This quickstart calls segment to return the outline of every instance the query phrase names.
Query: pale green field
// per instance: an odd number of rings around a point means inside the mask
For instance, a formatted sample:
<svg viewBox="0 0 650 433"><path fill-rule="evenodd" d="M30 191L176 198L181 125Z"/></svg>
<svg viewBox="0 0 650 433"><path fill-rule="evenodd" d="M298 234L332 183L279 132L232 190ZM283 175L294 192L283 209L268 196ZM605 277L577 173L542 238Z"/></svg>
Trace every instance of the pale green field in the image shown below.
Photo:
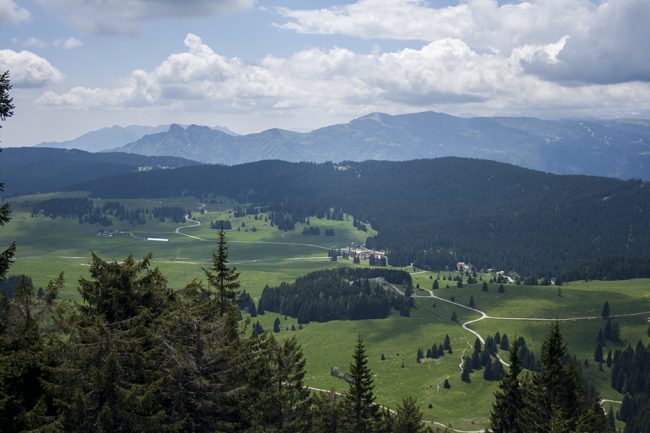
<svg viewBox="0 0 650 433"><path fill-rule="evenodd" d="M12 274L29 274L37 287L45 285L61 271L65 272L66 286L63 296L75 296L78 279L86 274L91 251L106 259L121 259L130 254L140 258L151 251L154 255L153 264L161 269L169 281L171 287L180 288L195 278L202 278L202 267L209 266L218 231L210 228L211 220L230 219L234 228L226 232L230 247L230 260L241 272L242 287L257 297L265 284L276 284L324 267L340 266L344 264L331 262L327 255L329 248L349 246L351 242L364 242L368 234L354 228L351 221L333 221L311 218L311 225L320 227L322 233L326 227L335 229L334 237L302 235L302 225L298 224L295 231L281 232L264 220L255 220L253 216L235 218L226 211L232 204L207 204L205 214L199 214L199 201L189 198L166 200L123 200L128 207L180 206L193 211L193 218L202 223L201 227L185 227L181 232L201 239L193 238L174 232L180 226L191 226L195 223L149 222L143 226L135 226L117 221L105 230L118 230L126 232L109 238L95 236L102 227L76 223L76 219L51 219L43 217L31 218L31 205L15 203L11 223L0 230L0 246L14 240L18 243L16 262L11 269ZM168 239L168 242L156 242L144 240L151 237ZM20 198L25 201L32 200L31 196Z"/></svg>
<svg viewBox="0 0 650 433"><path fill-rule="evenodd" d="M0 229L0 246L16 239L19 253L9 273L31 275L36 286L43 286L60 272L65 271L67 283L63 296L75 298L78 278L86 275L91 250L105 258L121 259L130 254L140 258L150 251L154 253L154 265L159 267L174 288L182 287L194 278L202 278L201 267L209 265L217 234L209 225L212 220L230 219L234 229L227 232L231 260L241 273L242 288L258 297L265 284L273 285L296 278L314 270L336 266L351 266L351 261L330 262L327 256L327 248L348 246L352 242L364 242L368 234L353 228L351 216L347 221L310 220L313 227L334 228L336 236L303 236L301 224L294 231L282 232L263 220L256 220L251 216L234 219L228 210L233 204L228 202L207 205L207 213L200 215L198 200L191 198L176 198L167 200L123 200L128 207L180 206L193 211L193 216L202 225L180 229L186 236L175 232L179 224L154 222L135 227L118 223L111 227L128 233L108 238L95 236L100 227L79 224L74 220L31 218L31 206L17 204L11 223ZM357 333L361 334L365 341L375 379L378 402L393 408L406 394L418 398L427 420L434 420L461 429L476 430L486 426L497 383L482 380L482 370L472 374L472 384L461 383L459 365L462 352L470 353L475 337L461 328L461 322L480 317L477 313L430 298L417 298L417 307L408 319L395 314L385 320L341 321L308 324L301 331L282 330L279 338L296 335L302 345L307 361L307 383L313 387L343 391L348 385L328 374L332 366L347 371ZM599 316L605 300L609 301L612 315L650 311L650 279L607 282L597 281L571 283L562 286L562 296L558 296L556 287L506 285L506 294L498 294L496 285L490 285L488 293L482 292L479 284L456 288L454 282L441 281L441 288L433 293L467 306L470 296L474 297L476 307L494 318L470 325L485 337L496 332L507 333L512 343L516 335L525 337L530 348L537 353L549 326L548 322L500 320L495 317L528 317L559 318ZM571 351L581 359L592 359L597 334L604 321L592 320L561 322L561 328ZM641 338L647 343L648 315L619 319L623 338L634 344ZM450 337L454 353L437 360L417 364L416 350L441 343L447 333ZM607 399L619 400L621 396L610 388L607 367L602 373L593 362L585 371ZM416 295L427 296L437 273L417 272L413 274L414 283L421 286ZM267 330L271 330L276 314L268 313L257 318ZM295 319L281 317L283 327L297 324ZM149 237L168 238L169 242L153 242L142 239ZM446 377L453 387L446 391L441 385ZM454 310L458 316L458 323L449 320ZM383 352L387 360L379 360Z"/></svg>

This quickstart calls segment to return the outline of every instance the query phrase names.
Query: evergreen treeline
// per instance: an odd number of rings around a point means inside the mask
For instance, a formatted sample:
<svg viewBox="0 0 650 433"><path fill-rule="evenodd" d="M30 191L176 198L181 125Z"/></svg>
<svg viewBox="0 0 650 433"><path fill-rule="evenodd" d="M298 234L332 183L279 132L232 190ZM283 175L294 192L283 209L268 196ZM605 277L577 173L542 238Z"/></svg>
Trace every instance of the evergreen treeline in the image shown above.
<svg viewBox="0 0 650 433"><path fill-rule="evenodd" d="M64 218L77 218L80 224L97 224L107 227L113 224L111 217L135 225L141 225L146 223L146 216L149 214L160 221L170 220L179 223L185 221L186 211L179 207L162 206L156 207L151 210L141 208L129 209L117 201L109 201L102 204L97 204L85 197L80 198L57 198L40 201L32 205L32 216L43 215L52 219L59 217Z"/></svg>
<svg viewBox="0 0 650 433"><path fill-rule="evenodd" d="M162 206L158 207L154 207L152 210L152 216L162 222L169 219L173 222L180 223L185 222L185 216L189 214L189 212L182 208L177 206Z"/></svg>
<svg viewBox="0 0 650 433"><path fill-rule="evenodd" d="M94 195L104 197L166 197L170 195L225 195L238 201L268 206L275 226L283 230L292 230L296 222L313 215L342 216L343 212L372 225L380 234L367 240L367 247L389 250L389 263L399 266L413 263L420 268L443 269L460 261L472 263L479 268L496 268L516 271L525 276L555 276L585 262L608 256L650 257L650 190L646 183L585 176L561 176L532 171L501 163L456 158L399 162L372 161L346 163L347 170L338 170L335 164L290 163L278 161L265 161L235 166L200 166L119 176L78 185L71 188L91 191Z"/></svg>
<svg viewBox="0 0 650 433"><path fill-rule="evenodd" d="M310 321L325 322L333 320L356 320L384 318L390 315L392 309L398 310L406 316L411 306L411 300L388 290L380 285L374 285L369 282L369 278L375 278L389 274L395 280L395 275L369 269L340 269L315 271L297 279L292 283L282 283L276 287L265 286L259 302L258 311L270 311L298 318L298 323L309 323Z"/></svg>
<svg viewBox="0 0 650 433"><path fill-rule="evenodd" d="M566 281L585 280L595 279L600 280L620 280L636 278L646 278L650 277L650 258L646 257L602 257L593 262L582 265L573 270L564 273L561 278Z"/></svg>
<svg viewBox="0 0 650 433"><path fill-rule="evenodd" d="M232 228L232 224L230 220L217 220L211 222L211 229L215 229L219 230L223 229L224 230L231 230Z"/></svg>
<svg viewBox="0 0 650 433"><path fill-rule="evenodd" d="M611 375L611 384L613 388L624 394L623 400L619 413L619 418L627 424L623 433L645 433L650 431L650 346L644 346L640 341L633 350L629 345L624 351L616 350L614 354Z"/></svg>

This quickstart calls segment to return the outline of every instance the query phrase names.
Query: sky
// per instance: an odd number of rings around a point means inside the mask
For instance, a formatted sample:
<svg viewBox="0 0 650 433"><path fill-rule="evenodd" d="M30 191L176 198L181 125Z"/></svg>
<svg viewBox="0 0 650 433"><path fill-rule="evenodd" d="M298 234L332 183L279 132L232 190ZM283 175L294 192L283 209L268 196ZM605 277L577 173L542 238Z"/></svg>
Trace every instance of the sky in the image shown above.
<svg viewBox="0 0 650 433"><path fill-rule="evenodd" d="M16 113L1 125L0 146L24 146L46 141L70 139L88 131L114 125L179 123L224 126L243 134L274 127L307 130L352 119L375 111L397 114L430 110L463 116L532 116L544 118L650 118L650 0L531 0L526 2L483 0L442 1L409 0L0 0L0 71L9 70Z"/></svg>

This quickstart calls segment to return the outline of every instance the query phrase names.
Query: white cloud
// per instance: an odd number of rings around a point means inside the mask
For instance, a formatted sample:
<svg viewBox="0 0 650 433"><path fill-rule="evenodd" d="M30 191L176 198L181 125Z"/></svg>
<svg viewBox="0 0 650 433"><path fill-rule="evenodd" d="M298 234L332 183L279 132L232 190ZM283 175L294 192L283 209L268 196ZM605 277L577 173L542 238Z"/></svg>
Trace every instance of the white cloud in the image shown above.
<svg viewBox="0 0 650 433"><path fill-rule="evenodd" d="M603 3L596 9L588 32L570 37L558 52L554 59L543 56L537 56L523 63L525 70L550 80L576 85L587 83L607 84L634 81L650 82L650 51L647 46L650 36L650 3L646 0L619 0Z"/></svg>
<svg viewBox="0 0 650 433"><path fill-rule="evenodd" d="M22 51L18 52L11 50L0 50L0 71L8 70L10 74L10 79L13 85L18 88L26 88L43 87L63 79L63 74L45 59L29 51Z"/></svg>
<svg viewBox="0 0 650 433"><path fill-rule="evenodd" d="M229 58L216 53L197 36L190 33L185 39L186 51L171 55L152 71L135 70L118 86L110 88L90 88L76 87L65 93L46 92L37 100L41 106L83 110L151 107L203 112L218 111L226 112L271 113L286 110L304 113L363 113L374 110L395 112L428 109L455 111L526 113L552 111L573 113L591 109L624 110L650 110L650 85L646 83L630 83L615 85L566 87L526 73L522 64L544 53L550 59L558 56L567 40L563 39L546 45L527 45L514 50L510 55L477 51L461 40L448 38L432 42L419 49L404 49L391 52L358 53L344 48L306 49L287 57L267 56L255 65L235 57Z"/></svg>
<svg viewBox="0 0 650 433"><path fill-rule="evenodd" d="M202 16L219 14L235 10L252 7L256 0L186 0L182 1L174 0L121 0L118 5L115 1L105 0L39 0L44 6L64 11L69 14L74 25L82 31L93 34L137 34L140 30L142 21L170 17L174 18L181 17Z"/></svg>
<svg viewBox="0 0 650 433"><path fill-rule="evenodd" d="M82 46L83 42L75 37L71 37L63 39L57 39L51 42L48 42L36 37L32 37L22 42L22 46L33 48L41 48L52 47L64 49L68 50L77 48Z"/></svg>
<svg viewBox="0 0 650 433"><path fill-rule="evenodd" d="M295 10L281 8L277 11L288 20L276 25L281 28L309 34L340 34L364 38L433 41L446 38L461 39L474 49L495 49L508 52L514 47L526 44L541 44L556 40L568 34L581 34L587 31L586 25L595 7L589 0L539 0L501 5L495 0L469 0L453 6L434 7L424 0L360 0L351 4L315 10Z"/></svg>
<svg viewBox="0 0 650 433"><path fill-rule="evenodd" d="M0 0L0 22L6 22L14 24L29 20L31 15L28 10L17 5L14 0Z"/></svg>
<svg viewBox="0 0 650 433"><path fill-rule="evenodd" d="M510 4L500 4L495 0L465 0L454 6L436 7L424 0L359 0L354 3L322 9L293 10L282 8L277 11L287 20L276 25L281 28L307 34L339 34L364 38L433 41L449 38L459 39L475 50L497 52L507 56L513 51L523 47L544 46L563 41L558 51L550 58L544 50L524 62L525 70L546 79L575 85L588 83L605 84L639 80L650 81L650 51L646 48L650 37L650 2L646 0L612 0L597 2L586 0L533 0Z"/></svg>

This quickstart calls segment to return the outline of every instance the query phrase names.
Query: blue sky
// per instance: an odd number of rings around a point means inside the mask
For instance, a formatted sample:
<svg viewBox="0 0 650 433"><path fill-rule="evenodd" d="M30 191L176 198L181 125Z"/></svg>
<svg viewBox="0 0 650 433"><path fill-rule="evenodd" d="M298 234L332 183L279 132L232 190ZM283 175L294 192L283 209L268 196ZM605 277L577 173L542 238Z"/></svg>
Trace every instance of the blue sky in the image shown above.
<svg viewBox="0 0 650 433"><path fill-rule="evenodd" d="M190 123L226 126L242 134L273 127L303 130L348 120L375 111L402 113L431 110L460 115L525 115L543 117L650 117L650 25L649 0L532 0L528 2L392 0L319 1L303 0L120 0L0 0L0 70L9 70L14 84L15 116L2 125L2 146L30 145L41 141L67 139L107 125Z"/></svg>

